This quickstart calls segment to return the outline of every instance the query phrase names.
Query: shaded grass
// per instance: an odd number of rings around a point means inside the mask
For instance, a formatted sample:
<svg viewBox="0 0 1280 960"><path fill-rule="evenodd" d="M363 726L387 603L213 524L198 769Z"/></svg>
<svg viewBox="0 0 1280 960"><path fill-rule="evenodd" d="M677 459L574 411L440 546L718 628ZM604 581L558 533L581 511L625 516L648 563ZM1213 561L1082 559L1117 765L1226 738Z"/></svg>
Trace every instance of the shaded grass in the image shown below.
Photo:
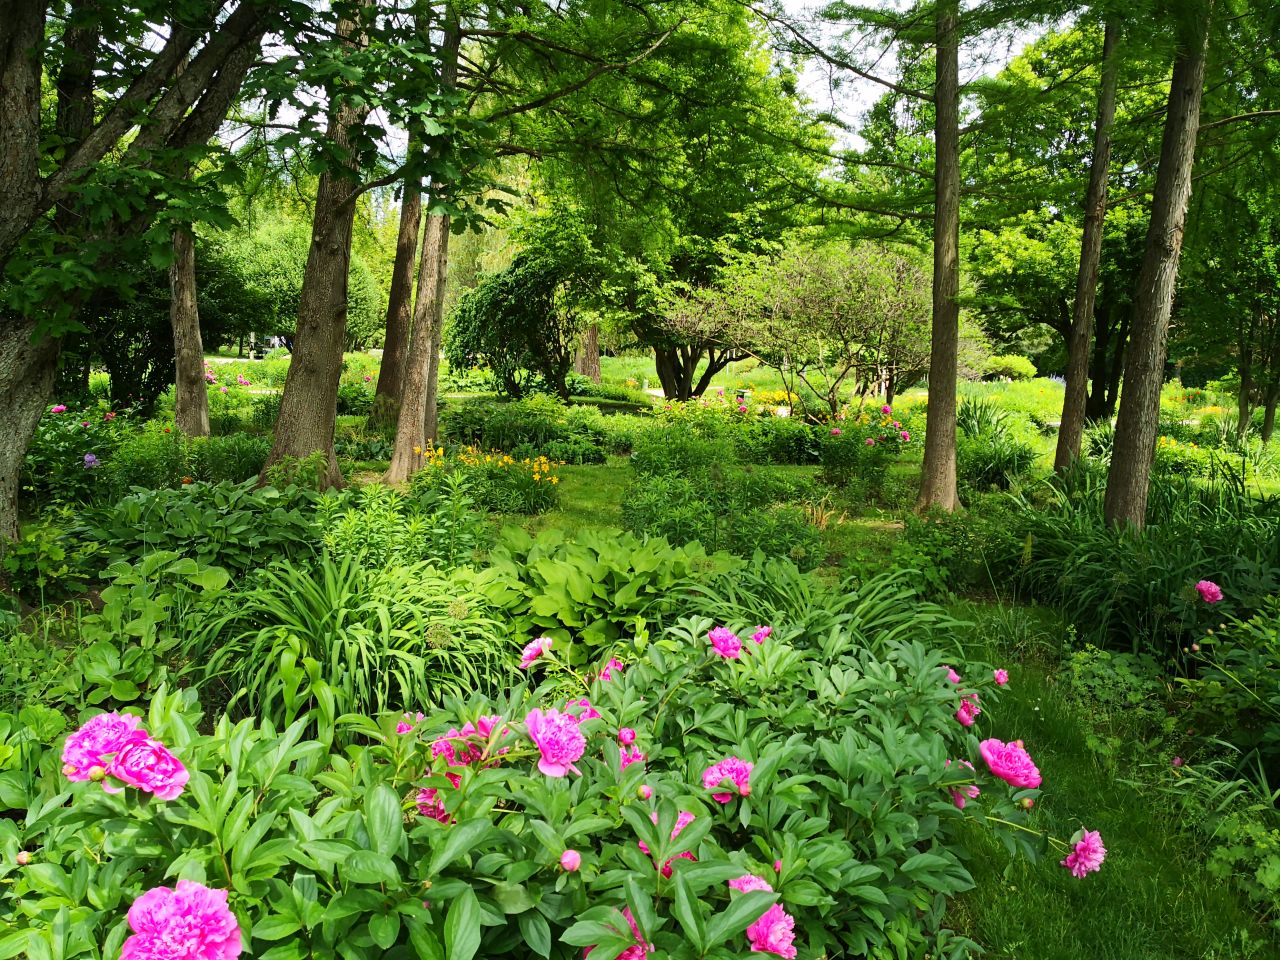
<svg viewBox="0 0 1280 960"><path fill-rule="evenodd" d="M570 540L582 529L594 527L622 527L621 505L633 474L625 457L611 457L605 465L567 465L559 468L559 504L556 509L531 517L509 515L502 518L505 524L518 524L534 535L546 529L562 529Z"/></svg>
<svg viewBox="0 0 1280 960"><path fill-rule="evenodd" d="M966 842L974 856L970 866L978 887L954 902L949 923L989 948L991 957L1009 960L1199 960L1280 956L1236 892L1205 872L1203 851L1189 832L1181 831L1172 807L1154 788L1141 789L1114 776L1087 747L1089 719L1084 709L1067 701L1054 681L1053 668L1037 656L1054 647L1055 638L1044 636L1040 645L1022 645L1023 661L1010 666L1011 681L998 706L980 720L983 737L1024 740L1044 776L1044 792L1029 825L1066 841L1082 825L1101 832L1109 854L1101 872L1079 881L1058 865L1063 853L1052 851L1036 864L1021 860L1010 863L1003 849L987 832L972 827ZM970 656L999 662L1009 651L999 639L1006 631L992 628L993 609L971 605L963 612L976 622L972 634L964 638ZM1158 771L1167 757L1122 758L1122 768L1148 762ZM1041 623L1052 623L1053 615L1039 611Z"/></svg>

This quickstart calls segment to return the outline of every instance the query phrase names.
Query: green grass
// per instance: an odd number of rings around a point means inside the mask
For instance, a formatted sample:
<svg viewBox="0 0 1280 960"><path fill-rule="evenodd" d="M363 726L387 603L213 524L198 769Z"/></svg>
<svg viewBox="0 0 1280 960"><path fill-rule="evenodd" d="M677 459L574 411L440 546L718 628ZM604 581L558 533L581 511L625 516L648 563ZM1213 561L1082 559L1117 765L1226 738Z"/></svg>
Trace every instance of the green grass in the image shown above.
<svg viewBox="0 0 1280 960"><path fill-rule="evenodd" d="M977 888L955 901L949 923L990 949L989 957L1010 960L1197 960L1280 956L1232 888L1209 876L1203 866L1204 852L1179 825L1171 807L1157 791L1126 784L1142 762L1160 770L1167 757L1127 757L1112 770L1087 747L1089 720L1084 710L1066 701L1054 681L1054 669L1035 654L1056 645L1049 631L1062 631L1061 625L1028 627L1028 617L1010 617L1007 608L969 606L963 613L975 621L968 651L972 657L1006 663L1012 679L999 704L983 716L981 736L1024 740L1044 776L1044 792L1030 825L1065 841L1082 825L1101 832L1109 854L1101 872L1079 881L1057 864L1063 855L1051 853L1039 862L1009 861L1003 849L988 833L974 827L968 840ZM1010 651L995 638L1008 637L1010 624L1017 624L1021 642L1019 661L1001 661ZM1053 615L1033 611L1031 615L1053 624Z"/></svg>
<svg viewBox="0 0 1280 960"><path fill-rule="evenodd" d="M622 527L621 505L626 489L634 475L625 458L613 457L605 465L567 465L559 468L559 508L528 518L509 516L503 519L506 524L516 523L535 534L547 529L562 529L570 539L579 531L591 527Z"/></svg>

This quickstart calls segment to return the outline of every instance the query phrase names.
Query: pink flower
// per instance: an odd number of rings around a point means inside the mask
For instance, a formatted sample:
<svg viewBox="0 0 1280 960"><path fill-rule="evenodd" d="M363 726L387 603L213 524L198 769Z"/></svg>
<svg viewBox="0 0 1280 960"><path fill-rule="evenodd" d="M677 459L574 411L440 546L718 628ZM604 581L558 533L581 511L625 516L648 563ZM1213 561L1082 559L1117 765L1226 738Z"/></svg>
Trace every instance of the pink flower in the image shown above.
<svg viewBox="0 0 1280 960"><path fill-rule="evenodd" d="M1171 767L1178 768L1184 765L1184 759L1179 756L1175 756L1171 762Z"/></svg>
<svg viewBox="0 0 1280 960"><path fill-rule="evenodd" d="M67 409L66 405L62 404L55 404L50 409L50 413L57 414L65 412Z"/></svg>
<svg viewBox="0 0 1280 960"><path fill-rule="evenodd" d="M874 446L875 442L874 438L868 437L864 443L868 446Z"/></svg>
<svg viewBox="0 0 1280 960"><path fill-rule="evenodd" d="M209 888L193 881L179 879L174 888L156 887L139 896L128 910L127 919L133 934L124 942L120 960L233 960L242 953L241 932L235 916L227 905L227 891Z"/></svg>
<svg viewBox="0 0 1280 960"><path fill-rule="evenodd" d="M773 888L768 882L752 874L748 874L728 881L728 885L731 889L743 892L761 891L772 892Z"/></svg>
<svg viewBox="0 0 1280 960"><path fill-rule="evenodd" d="M997 739L988 739L981 742L979 746L980 752L992 774L1017 788L1035 788L1040 786L1042 779L1039 771L1020 741L1005 743Z"/></svg>
<svg viewBox="0 0 1280 960"><path fill-rule="evenodd" d="M529 669L536 660L552 648L553 642L549 637L539 637L532 641L523 649L521 660L519 665L521 669Z"/></svg>
<svg viewBox="0 0 1280 960"><path fill-rule="evenodd" d="M900 432L900 437L902 441L906 442L910 442L910 433L904 430Z"/></svg>
<svg viewBox="0 0 1280 960"><path fill-rule="evenodd" d="M15 856L15 861L18 866L24 866L29 864L31 859L30 852L21 849Z"/></svg>
<svg viewBox="0 0 1280 960"><path fill-rule="evenodd" d="M566 849L562 854L559 861L562 869L568 872L575 872L581 867L582 857L578 851L571 849Z"/></svg>
<svg viewBox="0 0 1280 960"><path fill-rule="evenodd" d="M619 743L624 746L630 746L635 742L637 734L633 728L620 728L618 736Z"/></svg>
<svg viewBox="0 0 1280 960"><path fill-rule="evenodd" d="M753 764L732 756L709 767L703 774L703 785L707 790L719 787L725 780L730 781L738 794L742 796L749 796L751 792L749 780ZM722 804L726 804L732 799L733 793L722 792L713 794L713 798Z"/></svg>
<svg viewBox="0 0 1280 960"><path fill-rule="evenodd" d="M114 420L117 416L116 412L112 412L108 411L110 412L105 413L103 417L104 421L110 421Z"/></svg>
<svg viewBox="0 0 1280 960"><path fill-rule="evenodd" d="M742 648L740 639L726 627L716 627L709 632L708 637L716 653L727 659L736 659L740 657Z"/></svg>
<svg viewBox="0 0 1280 960"><path fill-rule="evenodd" d="M957 685L963 681L961 677L951 666L943 665L947 672L947 678L948 682Z"/></svg>
<svg viewBox="0 0 1280 960"><path fill-rule="evenodd" d="M653 790L651 786L644 784L639 789L639 795L646 800L651 799L653 795Z"/></svg>
<svg viewBox="0 0 1280 960"><path fill-rule="evenodd" d="M1197 583L1195 588L1204 602L1211 604L1219 602L1223 599L1223 594L1221 589L1216 583L1206 580L1202 580Z"/></svg>
<svg viewBox="0 0 1280 960"><path fill-rule="evenodd" d="M748 410L747 406L740 404L738 407L738 413L746 413Z"/></svg>
<svg viewBox="0 0 1280 960"><path fill-rule="evenodd" d="M220 388L220 392L224 394L228 394L228 388L227 386L223 386L221 387Z"/></svg>
<svg viewBox="0 0 1280 960"><path fill-rule="evenodd" d="M686 826L696 818L694 814L680 811L670 836L672 840L676 839ZM696 858L690 851L684 851L667 860L661 867L661 873L666 878L672 877L672 863L674 859L685 859L696 862ZM645 855L652 855L648 845L643 841L639 841L638 846ZM657 812L651 812L651 820L655 825L659 821Z"/></svg>
<svg viewBox="0 0 1280 960"><path fill-rule="evenodd" d="M624 908L622 913L630 928L635 939L635 945L623 950L618 956L618 960L646 960L648 953L655 946L644 941L629 908ZM589 946L584 948L583 953L584 960L595 947Z"/></svg>
<svg viewBox="0 0 1280 960"><path fill-rule="evenodd" d="M237 375L237 383L242 386L250 386L251 382L242 375Z"/></svg>
<svg viewBox="0 0 1280 960"><path fill-rule="evenodd" d="M981 713L977 694L971 694L962 698L960 706L955 714L956 718L963 726L970 727Z"/></svg>
<svg viewBox="0 0 1280 960"><path fill-rule="evenodd" d="M1097 831L1082 830L1073 837L1074 849L1060 864L1068 869L1074 877L1083 878L1089 873L1099 871L1107 852Z"/></svg>
<svg viewBox="0 0 1280 960"><path fill-rule="evenodd" d="M838 437L842 435L842 430L837 427L833 427L830 432L831 436Z"/></svg>
<svg viewBox="0 0 1280 960"><path fill-rule="evenodd" d="M131 740L122 747L107 770L109 776L133 787L152 794L159 800L170 801L181 795L190 775L185 766L159 741L149 738ZM104 781L104 789L113 793L119 793L121 788L114 788Z"/></svg>
<svg viewBox="0 0 1280 960"><path fill-rule="evenodd" d="M902 429L901 423L898 421L894 421L893 425L895 429L900 430Z"/></svg>
<svg viewBox="0 0 1280 960"><path fill-rule="evenodd" d="M792 960L797 956L797 949L793 946L794 934L794 919L786 913L780 905L774 904L756 921L747 928L746 932L752 951L771 953Z"/></svg>
<svg viewBox="0 0 1280 960"><path fill-rule="evenodd" d="M443 824L449 824L452 820L446 809L444 802L440 793L436 788L428 787L419 790L415 798L415 802L421 815L438 821Z"/></svg>
<svg viewBox="0 0 1280 960"><path fill-rule="evenodd" d="M63 750L63 773L71 781L85 781L90 779L90 770L96 767L105 770L127 743L136 740L145 740L148 734L140 726L139 717L111 712L95 715L67 738Z"/></svg>
<svg viewBox="0 0 1280 960"><path fill-rule="evenodd" d="M412 732L413 726L405 721L401 721L397 723L395 731L398 734L406 734Z"/></svg>
<svg viewBox="0 0 1280 960"><path fill-rule="evenodd" d="M1002 686L1006 685L1009 680L1009 675L1005 669L995 669L993 672L994 679L997 685Z"/></svg>
<svg viewBox="0 0 1280 960"><path fill-rule="evenodd" d="M406 734L412 732L416 725L425 719L425 715L417 711L416 715L404 714L402 721L397 723L396 730L396 734Z"/></svg>
<svg viewBox="0 0 1280 960"><path fill-rule="evenodd" d="M554 710L532 709L527 716L525 722L528 733L541 755L538 765L539 770L550 777L563 777L569 772L580 773L574 764L583 755L585 748L585 739L579 728L578 721L571 715Z"/></svg>
<svg viewBox="0 0 1280 960"><path fill-rule="evenodd" d="M579 708L582 712L575 715L579 721L598 718L602 715L593 707L588 698L582 698L575 700L571 700L566 703L566 713L569 707L574 707Z"/></svg>
<svg viewBox="0 0 1280 960"><path fill-rule="evenodd" d="M622 662L615 658L611 658L601 670L600 675L600 680L607 682L611 682L615 673L621 673L624 668Z"/></svg>
<svg viewBox="0 0 1280 960"><path fill-rule="evenodd" d="M974 784L948 788L957 809L963 810L968 800L977 798L980 794L980 788ZM967 767L970 771L974 771L972 764L965 760L960 760L958 764ZM952 762L948 759L945 764L948 768Z"/></svg>
<svg viewBox="0 0 1280 960"><path fill-rule="evenodd" d="M625 770L630 764L638 762L643 763L646 759L646 754L637 749L624 749L620 751L620 768Z"/></svg>
<svg viewBox="0 0 1280 960"><path fill-rule="evenodd" d="M782 863L781 859L777 859L774 863L774 868L776 872L780 873L782 868Z"/></svg>
<svg viewBox="0 0 1280 960"><path fill-rule="evenodd" d="M891 414L892 410L890 405L886 404L881 407L881 413L887 416Z"/></svg>
<svg viewBox="0 0 1280 960"><path fill-rule="evenodd" d="M756 644L761 644L772 635L773 628L770 626L758 626L752 634L751 638Z"/></svg>

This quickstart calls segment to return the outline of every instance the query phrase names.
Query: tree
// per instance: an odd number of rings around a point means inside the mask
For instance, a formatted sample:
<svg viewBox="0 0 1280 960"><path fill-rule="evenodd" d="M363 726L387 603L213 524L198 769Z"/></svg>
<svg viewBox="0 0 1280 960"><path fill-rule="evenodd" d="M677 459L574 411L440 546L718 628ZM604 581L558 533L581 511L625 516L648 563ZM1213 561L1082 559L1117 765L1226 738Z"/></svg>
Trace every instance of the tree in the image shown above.
<svg viewBox="0 0 1280 960"><path fill-rule="evenodd" d="M1104 505L1105 520L1112 526L1129 525L1139 528L1144 524L1150 474L1159 428L1159 404L1164 375L1168 331L1186 215L1192 187L1192 172L1208 50L1212 0L1191 0L1179 37L1179 47L1175 58L1146 248L1138 284L1118 418Z"/></svg>
<svg viewBox="0 0 1280 960"><path fill-rule="evenodd" d="M173 260L169 268L171 298L170 313L175 359L175 427L187 436L209 436L208 400L204 373L203 346L201 337L197 299L194 237L187 231L179 229L173 232Z"/></svg>
<svg viewBox="0 0 1280 960"><path fill-rule="evenodd" d="M395 423L397 419L411 328L416 257L422 216L421 207L421 185L410 176L404 182L394 263L388 296L383 350L373 406L369 416L369 425L386 427Z"/></svg>

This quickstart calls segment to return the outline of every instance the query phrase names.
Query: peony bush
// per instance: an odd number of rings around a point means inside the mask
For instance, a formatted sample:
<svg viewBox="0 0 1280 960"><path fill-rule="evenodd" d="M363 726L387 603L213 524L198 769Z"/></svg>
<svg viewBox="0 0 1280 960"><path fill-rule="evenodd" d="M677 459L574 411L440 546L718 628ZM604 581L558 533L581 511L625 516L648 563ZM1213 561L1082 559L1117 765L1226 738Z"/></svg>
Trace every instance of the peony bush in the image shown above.
<svg viewBox="0 0 1280 960"><path fill-rule="evenodd" d="M1034 802L1053 772L1036 768L1033 744L1003 743L980 733L1003 685L990 665L959 662L936 626L946 621L921 603L918 630L873 634L848 616L830 631L685 617L652 636L620 641L591 664L577 662L556 642L532 642L524 657L527 680L493 702L478 697L433 715L337 716L318 664L304 663L294 690L283 728L253 720L204 722L192 691L157 691L146 717L96 713L63 743L50 743L25 771L28 808L0 821L0 958L305 958L568 958L728 957L761 952L782 957L964 955L975 945L947 929L947 900L972 885L962 841L967 821L995 830L1013 852L1036 853L1044 844L1034 826ZM1097 834L1085 831L1062 847L1064 867L1080 877L1100 867L1106 851ZM980 699L983 709L968 727L956 719L962 703Z"/></svg>

